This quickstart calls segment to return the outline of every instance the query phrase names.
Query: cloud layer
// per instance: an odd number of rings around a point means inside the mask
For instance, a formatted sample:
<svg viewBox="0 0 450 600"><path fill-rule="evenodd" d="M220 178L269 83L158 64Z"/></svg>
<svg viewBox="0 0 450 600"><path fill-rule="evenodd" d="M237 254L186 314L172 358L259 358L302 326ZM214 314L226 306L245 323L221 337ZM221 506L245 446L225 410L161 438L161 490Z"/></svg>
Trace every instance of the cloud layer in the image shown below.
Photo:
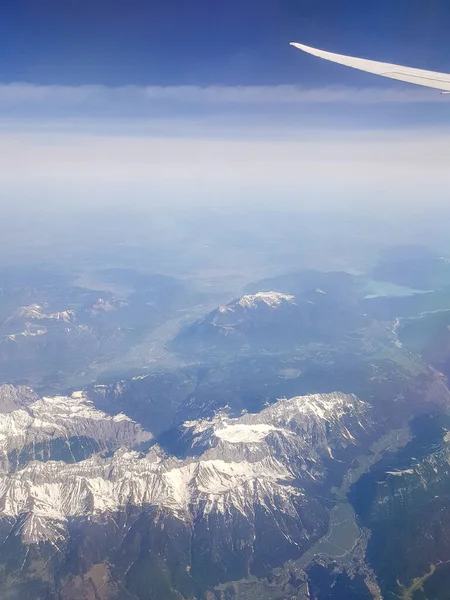
<svg viewBox="0 0 450 600"><path fill-rule="evenodd" d="M435 103L444 102L442 96L434 91L402 86L364 88L340 87L307 88L293 85L263 86L141 86L106 87L101 85L63 86L42 86L23 83L0 84L0 113L35 111L53 113L79 111L87 113L101 109L113 112L131 114L135 111L143 111L170 106L190 110L194 107L246 106L251 105L288 105L340 103L357 104L402 103Z"/></svg>
<svg viewBox="0 0 450 600"><path fill-rule="evenodd" d="M0 183L6 197L19 193L35 194L37 190L66 188L72 192L103 189L112 195L117 191L156 197L201 202L239 200L243 197L271 201L303 198L305 202L365 202L396 197L396 201L436 197L449 186L450 138L440 123L440 111L448 111L447 99L434 91L400 87L367 89L341 88L305 89L292 85L268 87L181 86L169 87L39 86L27 84L0 85ZM401 121L408 110L414 110L407 127ZM429 127L430 115L434 120L440 127ZM378 120L374 125L372 110L377 110Z"/></svg>

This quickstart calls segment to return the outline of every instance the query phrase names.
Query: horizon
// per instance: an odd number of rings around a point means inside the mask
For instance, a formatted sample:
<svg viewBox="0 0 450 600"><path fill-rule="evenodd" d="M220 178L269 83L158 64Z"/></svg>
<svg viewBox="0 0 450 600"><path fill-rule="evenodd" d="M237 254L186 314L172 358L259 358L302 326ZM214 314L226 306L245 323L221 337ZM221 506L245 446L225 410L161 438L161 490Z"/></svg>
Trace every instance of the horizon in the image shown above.
<svg viewBox="0 0 450 600"><path fill-rule="evenodd" d="M197 1L188 11L181 1L149 4L140 0L104 2L99 0L92 6L46 0L36 9L20 12L29 3L19 2L9 8L0 29L4 51L0 58L0 153L5 166L1 179L9 197L16 198L37 192L55 198L61 178L69 179L83 200L85 185L94 185L107 196L111 186L126 184L131 194L141 195L146 184L156 189L154 202L190 202L200 179L206 196L224 196L224 180L231 195L235 189L245 189L250 204L279 184L281 197L309 194L319 182L322 190L313 197L326 208L337 188L339 202L343 202L342 190L348 187L350 197L364 194L365 203L376 203L391 188L391 202L421 202L421 194L427 193L427 203L441 204L440 194L429 185L429 171L439 186L448 185L446 165L450 159L448 99L437 92L389 81L321 61L289 46L296 40L328 50L449 72L445 59L450 44L445 34L450 21L450 8L439 1L425 14L419 3L397 2L393 8L387 0L363 6L354 1L338 8L331 0L297 2L253 1L238 9ZM258 183L256 173L265 178Z"/></svg>

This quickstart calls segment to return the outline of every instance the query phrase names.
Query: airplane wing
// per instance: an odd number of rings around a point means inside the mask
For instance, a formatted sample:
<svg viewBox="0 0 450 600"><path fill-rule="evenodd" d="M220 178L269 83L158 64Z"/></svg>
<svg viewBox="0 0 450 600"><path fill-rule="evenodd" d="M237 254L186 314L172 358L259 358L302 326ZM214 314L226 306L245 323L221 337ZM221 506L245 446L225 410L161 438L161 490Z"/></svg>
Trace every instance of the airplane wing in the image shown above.
<svg viewBox="0 0 450 600"><path fill-rule="evenodd" d="M371 73L381 76L422 86L433 88L450 93L450 74L436 72L381 62L337 54L317 49L298 43L292 42L291 45L305 52L326 60Z"/></svg>

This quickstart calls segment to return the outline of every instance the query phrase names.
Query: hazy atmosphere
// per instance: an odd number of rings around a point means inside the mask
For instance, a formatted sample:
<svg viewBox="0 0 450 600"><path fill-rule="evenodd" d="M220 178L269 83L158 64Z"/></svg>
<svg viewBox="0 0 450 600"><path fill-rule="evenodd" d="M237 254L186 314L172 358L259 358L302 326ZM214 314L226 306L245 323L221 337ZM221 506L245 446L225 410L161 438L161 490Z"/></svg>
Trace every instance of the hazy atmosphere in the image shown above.
<svg viewBox="0 0 450 600"><path fill-rule="evenodd" d="M117 185L126 186L129 204L139 197L139 204L251 204L270 203L273 197L296 208L360 205L446 205L441 191L448 183L448 99L435 91L406 86L319 62L289 46L290 41L299 41L347 53L444 70L448 13L437 0L425 9L421 2L369 3L368 7L353 1L339 7L332 1L265 2L222 5L199 2L188 9L175 1L162 5L133 0L124 14L123 2L98 0L90 6L46 1L38 7L23 1L6 8L1 27L0 147L3 168L0 176L7 198L39 195L66 205L86 199L88 204L120 203L113 193ZM79 199L60 197L59 185L67 180Z"/></svg>
<svg viewBox="0 0 450 600"><path fill-rule="evenodd" d="M449 0L231 0L226 3L211 0L17 0L0 6L0 600L450 600L450 95L450 20Z"/></svg>

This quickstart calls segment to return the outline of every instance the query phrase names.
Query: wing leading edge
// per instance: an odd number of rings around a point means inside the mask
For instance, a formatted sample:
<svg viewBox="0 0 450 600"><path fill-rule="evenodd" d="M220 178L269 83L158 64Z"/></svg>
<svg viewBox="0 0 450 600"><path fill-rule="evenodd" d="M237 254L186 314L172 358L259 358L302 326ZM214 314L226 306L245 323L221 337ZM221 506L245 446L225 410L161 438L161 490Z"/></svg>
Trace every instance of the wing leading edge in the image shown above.
<svg viewBox="0 0 450 600"><path fill-rule="evenodd" d="M422 86L433 88L450 93L450 74L441 73L403 66L337 54L317 49L298 43L292 42L291 45L305 52L326 60L371 73L381 76Z"/></svg>

